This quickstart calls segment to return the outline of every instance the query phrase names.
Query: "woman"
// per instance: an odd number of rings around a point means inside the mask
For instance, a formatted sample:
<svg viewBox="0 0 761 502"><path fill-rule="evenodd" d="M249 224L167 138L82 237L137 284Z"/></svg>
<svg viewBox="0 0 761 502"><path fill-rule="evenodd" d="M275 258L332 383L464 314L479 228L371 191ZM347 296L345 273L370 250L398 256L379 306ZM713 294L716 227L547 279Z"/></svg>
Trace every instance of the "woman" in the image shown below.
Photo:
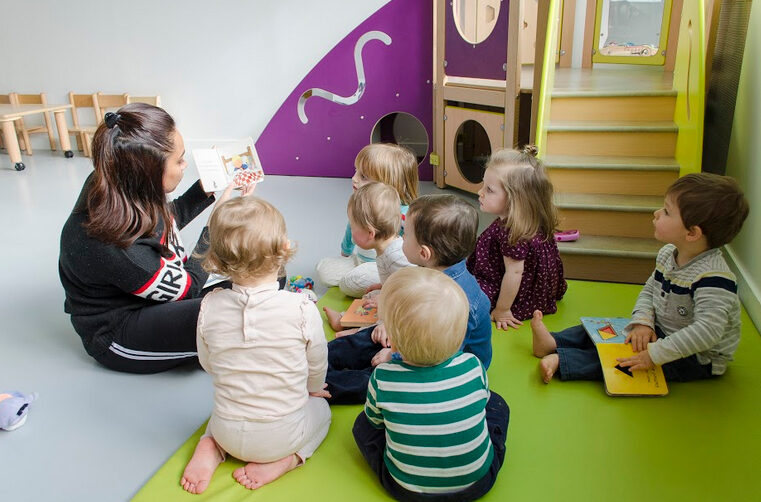
<svg viewBox="0 0 761 502"><path fill-rule="evenodd" d="M198 181L172 203L165 196L177 188L186 166L183 140L171 116L161 108L141 103L125 105L116 113L107 113L93 140L94 173L89 176L70 216L62 230L58 273L66 293L65 308L88 353L102 364L114 370L137 373L155 373L196 359L196 322L207 274L196 255L206 251L208 229L204 228L194 251L190 253L183 247L179 231L215 201L214 195L205 193ZM230 197L231 185L221 197L218 204Z"/></svg>

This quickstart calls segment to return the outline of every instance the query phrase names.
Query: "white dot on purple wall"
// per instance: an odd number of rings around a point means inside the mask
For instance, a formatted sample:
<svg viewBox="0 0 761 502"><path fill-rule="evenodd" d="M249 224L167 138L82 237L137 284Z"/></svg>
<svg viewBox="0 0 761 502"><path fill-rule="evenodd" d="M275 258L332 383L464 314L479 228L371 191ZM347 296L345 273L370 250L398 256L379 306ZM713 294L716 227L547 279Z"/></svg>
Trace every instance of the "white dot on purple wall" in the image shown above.
<svg viewBox="0 0 761 502"><path fill-rule="evenodd" d="M299 156L296 156L295 159L296 160L298 161L300 158Z"/></svg>
<svg viewBox="0 0 761 502"><path fill-rule="evenodd" d="M327 141L330 141L331 139L331 138L329 135L327 138Z"/></svg>

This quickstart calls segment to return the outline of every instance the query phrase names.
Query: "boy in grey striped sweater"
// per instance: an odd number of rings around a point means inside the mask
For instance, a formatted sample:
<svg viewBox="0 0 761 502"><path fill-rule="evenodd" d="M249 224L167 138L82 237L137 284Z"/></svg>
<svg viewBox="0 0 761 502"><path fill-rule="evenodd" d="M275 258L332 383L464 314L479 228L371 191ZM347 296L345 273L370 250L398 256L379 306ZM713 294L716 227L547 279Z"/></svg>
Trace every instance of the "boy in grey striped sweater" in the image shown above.
<svg viewBox="0 0 761 502"><path fill-rule="evenodd" d="M654 212L655 239L667 244L658 253L655 269L640 293L633 310L631 323L626 327L626 343L631 343L635 355L619 359L621 366L641 371L661 364L667 381L689 381L723 375L740 340L740 308L735 277L727 265L719 248L732 240L740 230L749 210L748 203L735 180L729 177L702 173L685 175L672 184L666 192L664 207ZM557 371L562 380L602 380L602 372L595 347L583 327L577 326L551 334L544 325L541 312L535 312L531 322L534 356L541 357L540 370L544 382L548 384Z"/></svg>
<svg viewBox="0 0 761 502"><path fill-rule="evenodd" d="M509 408L498 394L489 391L486 372L476 355L459 352L466 331L469 305L465 292L449 277L438 270L416 267L398 270L385 282L381 292L379 311L385 323L392 349L400 353L403 358L378 365L369 381L365 409L356 419L353 431L358 447L385 489L397 500L408 501L418 500L469 501L483 496L493 485L504 460Z"/></svg>

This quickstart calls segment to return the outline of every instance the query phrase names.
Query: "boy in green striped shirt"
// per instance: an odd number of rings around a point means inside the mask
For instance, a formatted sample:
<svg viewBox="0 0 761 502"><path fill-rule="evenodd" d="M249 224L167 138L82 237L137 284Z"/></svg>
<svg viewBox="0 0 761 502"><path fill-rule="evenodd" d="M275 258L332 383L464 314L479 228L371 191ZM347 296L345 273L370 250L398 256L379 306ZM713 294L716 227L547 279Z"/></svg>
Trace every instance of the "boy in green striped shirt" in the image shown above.
<svg viewBox="0 0 761 502"><path fill-rule="evenodd" d="M436 270L416 267L398 270L385 283L380 297L379 312L385 323L392 349L401 354L402 360L379 364L370 378L365 409L356 419L353 432L358 447L388 492L398 500L450 500L459 502L477 499L490 490L504 459L509 407L499 395L489 391L486 373L477 356L459 351L467 328L469 304L463 291L450 277Z"/></svg>

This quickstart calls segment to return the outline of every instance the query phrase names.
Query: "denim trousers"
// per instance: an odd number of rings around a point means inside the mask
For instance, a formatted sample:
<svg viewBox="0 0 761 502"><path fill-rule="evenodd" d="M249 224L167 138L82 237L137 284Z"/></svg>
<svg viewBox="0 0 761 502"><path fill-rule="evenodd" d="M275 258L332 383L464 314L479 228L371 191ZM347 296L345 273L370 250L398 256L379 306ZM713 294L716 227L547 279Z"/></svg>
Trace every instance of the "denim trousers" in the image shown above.
<svg viewBox="0 0 761 502"><path fill-rule="evenodd" d="M494 450L493 461L487 473L477 482L463 490L457 492L440 494L429 494L414 492L401 487L390 474L384 459L386 443L385 429L378 429L371 424L363 411L358 415L353 428L354 439L359 449L371 468L377 475L382 485L392 497L399 501L410 502L466 502L478 499L487 493L496 481L497 475L504 461L506 449L505 444L510 415L509 407L502 397L492 390L485 410L487 427Z"/></svg>
<svg viewBox="0 0 761 502"><path fill-rule="evenodd" d="M338 338L328 343L328 367L326 377L327 389L332 397L327 401L331 404L363 404L366 399L367 390L369 379L374 369L371 362L376 353L384 347L372 341L371 336L375 325L361 329L354 334Z"/></svg>
<svg viewBox="0 0 761 502"><path fill-rule="evenodd" d="M557 353L559 357L559 365L558 374L562 380L603 380L603 374L597 351L594 343L582 325L577 325L556 333L551 333L557 343ZM712 377L711 364L703 365L698 362L697 357L693 355L664 364L662 368L667 381L683 382L710 378ZM658 338L665 338L664 334L660 328L656 326L656 334Z"/></svg>

